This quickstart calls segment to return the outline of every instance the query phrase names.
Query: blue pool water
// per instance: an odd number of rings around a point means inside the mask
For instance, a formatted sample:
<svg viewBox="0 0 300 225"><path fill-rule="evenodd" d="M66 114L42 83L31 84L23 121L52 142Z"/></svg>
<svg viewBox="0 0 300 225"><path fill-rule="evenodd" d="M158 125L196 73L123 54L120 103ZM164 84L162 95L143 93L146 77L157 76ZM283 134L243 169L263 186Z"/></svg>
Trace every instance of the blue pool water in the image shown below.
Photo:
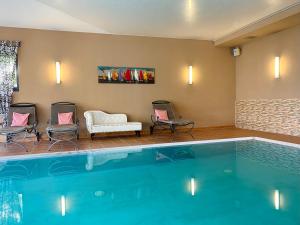
<svg viewBox="0 0 300 225"><path fill-rule="evenodd" d="M22 160L0 161L0 224L51 225L72 225L180 225L184 224L219 225L258 225L279 224L292 225L300 224L300 149L253 140L242 141L153 148L141 150L135 149L126 152L106 153L93 153L30 159Z"/></svg>

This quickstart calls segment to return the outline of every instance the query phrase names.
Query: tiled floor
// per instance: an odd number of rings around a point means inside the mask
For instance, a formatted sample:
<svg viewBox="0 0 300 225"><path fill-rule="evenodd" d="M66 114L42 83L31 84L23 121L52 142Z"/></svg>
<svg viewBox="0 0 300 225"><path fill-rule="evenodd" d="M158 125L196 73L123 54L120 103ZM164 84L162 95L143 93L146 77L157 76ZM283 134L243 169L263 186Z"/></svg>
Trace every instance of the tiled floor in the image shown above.
<svg viewBox="0 0 300 225"><path fill-rule="evenodd" d="M78 142L80 150L93 149L98 149L110 147L115 147L135 145L140 145L161 143L187 141L192 141L193 139L187 134L181 134L176 136L174 140L172 136L168 133L159 133L151 136L147 134L137 137L133 135L131 136L100 137L92 141L89 139L80 139ZM300 137L296 137L284 135L274 134L262 132L239 129L232 127L224 127L222 128L207 128L195 129L193 133L195 140L199 140L220 139L224 138L245 137L253 136L266 138L300 144ZM3 144L0 147L0 156L4 156L26 154L44 153L49 151L47 151L49 144L48 140L43 140L36 144L32 142L27 142L26 145L30 152L26 152L15 145L11 145L6 148ZM66 144L60 144L53 148L52 151L53 152L74 150L73 146L65 143Z"/></svg>

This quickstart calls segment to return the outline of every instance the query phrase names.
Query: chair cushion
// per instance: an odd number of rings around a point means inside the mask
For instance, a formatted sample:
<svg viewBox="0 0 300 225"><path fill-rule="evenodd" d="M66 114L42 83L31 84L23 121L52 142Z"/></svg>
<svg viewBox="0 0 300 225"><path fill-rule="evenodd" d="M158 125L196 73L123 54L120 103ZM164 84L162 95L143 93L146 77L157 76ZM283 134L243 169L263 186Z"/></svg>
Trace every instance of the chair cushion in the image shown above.
<svg viewBox="0 0 300 225"><path fill-rule="evenodd" d="M52 132L66 132L70 131L68 132L76 131L78 129L78 125L76 124L71 124L67 125L52 125L48 126L46 130Z"/></svg>
<svg viewBox="0 0 300 225"><path fill-rule="evenodd" d="M13 112L12 122L11 126L14 127L18 127L16 126L20 127L25 126L28 124L28 118L30 114L30 113L23 114L15 112Z"/></svg>
<svg viewBox="0 0 300 225"><path fill-rule="evenodd" d="M190 120L180 119L175 119L177 120L162 121L158 121L163 124L163 123L173 125L184 126L192 124L194 124L194 122Z"/></svg>
<svg viewBox="0 0 300 225"><path fill-rule="evenodd" d="M19 127L10 127L0 128L0 134L5 134L3 135L12 134L17 134L23 132L27 131L26 130L26 127L21 127L17 126Z"/></svg>
<svg viewBox="0 0 300 225"><path fill-rule="evenodd" d="M156 119L161 120L169 120L167 110L163 110L155 109L155 115Z"/></svg>
<svg viewBox="0 0 300 225"><path fill-rule="evenodd" d="M73 118L72 120L73 114L73 112L69 112L65 113L58 113L58 124L61 125L66 125L73 124Z"/></svg>

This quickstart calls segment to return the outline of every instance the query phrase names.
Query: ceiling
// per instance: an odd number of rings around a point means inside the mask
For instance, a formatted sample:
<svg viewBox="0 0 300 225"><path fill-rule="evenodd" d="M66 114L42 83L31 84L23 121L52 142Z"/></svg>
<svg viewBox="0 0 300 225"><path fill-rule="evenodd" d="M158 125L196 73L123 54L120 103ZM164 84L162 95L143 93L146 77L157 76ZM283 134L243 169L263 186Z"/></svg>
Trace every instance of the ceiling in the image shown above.
<svg viewBox="0 0 300 225"><path fill-rule="evenodd" d="M261 19L297 4L300 4L300 0L0 0L1 9L0 20L0 26L72 31L113 34L145 36L213 40L217 40L229 34Z"/></svg>

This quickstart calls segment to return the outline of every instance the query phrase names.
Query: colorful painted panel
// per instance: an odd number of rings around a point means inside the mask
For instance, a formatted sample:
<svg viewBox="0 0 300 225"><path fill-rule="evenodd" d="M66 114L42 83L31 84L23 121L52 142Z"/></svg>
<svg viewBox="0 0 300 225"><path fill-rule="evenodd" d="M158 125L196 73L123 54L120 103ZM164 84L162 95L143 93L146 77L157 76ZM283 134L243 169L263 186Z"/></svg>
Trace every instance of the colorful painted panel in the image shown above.
<svg viewBox="0 0 300 225"><path fill-rule="evenodd" d="M114 67L102 66L98 66L98 83L128 83L128 84L132 83L145 84L154 84L155 82L155 69L153 68L145 68L123 67Z"/></svg>

